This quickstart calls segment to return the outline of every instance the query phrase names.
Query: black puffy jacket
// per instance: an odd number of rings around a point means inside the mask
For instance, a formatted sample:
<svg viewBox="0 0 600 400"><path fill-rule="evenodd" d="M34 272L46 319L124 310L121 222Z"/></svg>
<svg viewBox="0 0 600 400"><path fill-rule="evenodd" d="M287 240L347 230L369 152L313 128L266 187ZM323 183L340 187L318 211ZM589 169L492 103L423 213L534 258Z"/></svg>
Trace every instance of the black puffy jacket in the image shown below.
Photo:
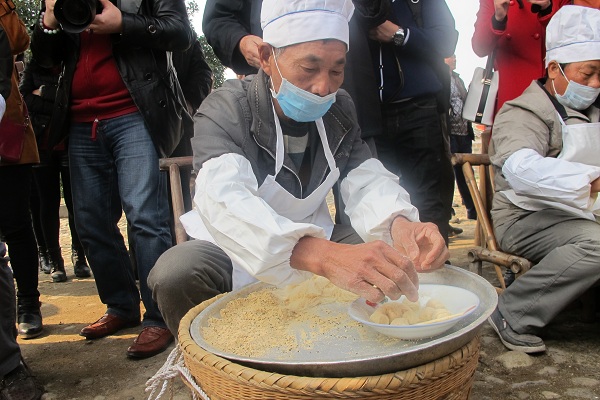
<svg viewBox="0 0 600 400"><path fill-rule="evenodd" d="M160 157L169 156L178 144L183 133L183 120L191 118L186 110L185 100L174 70L170 51L183 51L190 47L195 36L188 20L184 0L143 0L137 13L122 12L122 34L112 34L113 52L119 72L135 103L142 115L150 132L155 147ZM33 56L39 64L47 68L63 64L63 70L57 93L49 135L49 148L62 140L68 133L71 85L79 55L79 35L61 31L57 34L46 34L37 23L32 36L31 48Z"/></svg>

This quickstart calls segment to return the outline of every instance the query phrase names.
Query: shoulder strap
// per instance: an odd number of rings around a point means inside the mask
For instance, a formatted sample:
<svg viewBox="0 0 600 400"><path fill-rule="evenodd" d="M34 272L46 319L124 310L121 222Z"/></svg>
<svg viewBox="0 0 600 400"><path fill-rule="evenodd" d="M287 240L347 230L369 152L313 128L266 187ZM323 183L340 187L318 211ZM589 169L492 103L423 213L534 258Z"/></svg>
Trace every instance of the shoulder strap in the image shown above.
<svg viewBox="0 0 600 400"><path fill-rule="evenodd" d="M405 0L408 5L413 15L413 18L418 27L421 28L423 27L423 20L421 10L422 9L421 4L421 0Z"/></svg>

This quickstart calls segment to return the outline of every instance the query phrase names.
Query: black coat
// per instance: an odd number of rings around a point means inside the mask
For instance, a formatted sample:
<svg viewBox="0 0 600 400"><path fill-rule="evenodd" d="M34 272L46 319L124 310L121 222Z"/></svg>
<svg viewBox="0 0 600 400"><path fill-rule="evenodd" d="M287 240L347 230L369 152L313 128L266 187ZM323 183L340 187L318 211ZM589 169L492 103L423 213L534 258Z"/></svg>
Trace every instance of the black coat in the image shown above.
<svg viewBox="0 0 600 400"><path fill-rule="evenodd" d="M189 118L184 97L174 70L170 52L188 50L195 36L188 20L184 0L144 0L137 14L123 12L123 33L112 35L113 52L118 70L135 103L144 119L159 157L169 156L182 138L184 120ZM57 34L45 34L37 23L32 36L31 48L33 56L39 64L47 68L63 64L63 74L59 84L50 131L49 148L61 141L68 132L71 86L79 54L79 35L62 31Z"/></svg>
<svg viewBox="0 0 600 400"><path fill-rule="evenodd" d="M206 63L200 42L197 39L192 46L187 50L183 52L174 52L172 57L174 66L177 72L177 76L186 101L189 113L193 116L211 90L213 81L212 76L212 71L209 65ZM173 157L180 156L192 156L192 150L190 141L194 134L194 128L193 119L184 121L184 133L180 142L172 154Z"/></svg>

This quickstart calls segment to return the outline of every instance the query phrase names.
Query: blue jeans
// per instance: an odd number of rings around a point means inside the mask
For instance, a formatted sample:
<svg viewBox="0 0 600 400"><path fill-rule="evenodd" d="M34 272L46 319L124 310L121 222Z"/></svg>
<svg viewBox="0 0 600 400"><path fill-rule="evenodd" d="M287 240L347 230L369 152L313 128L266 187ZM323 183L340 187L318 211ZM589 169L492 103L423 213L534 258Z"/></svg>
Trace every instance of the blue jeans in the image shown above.
<svg viewBox="0 0 600 400"><path fill-rule="evenodd" d="M75 223L87 258L94 275L100 299L108 308L108 313L127 319L140 318L140 295L146 309L143 320L144 326L166 326L147 284L147 277L159 256L171 246L171 237L169 225L169 208L167 196L166 177L158 168L158 156L141 114L135 113L97 122L96 138L92 138L92 123L72 123L69 139L69 156ZM124 211L133 236L140 287L139 293L124 239L117 225L122 215Z"/></svg>

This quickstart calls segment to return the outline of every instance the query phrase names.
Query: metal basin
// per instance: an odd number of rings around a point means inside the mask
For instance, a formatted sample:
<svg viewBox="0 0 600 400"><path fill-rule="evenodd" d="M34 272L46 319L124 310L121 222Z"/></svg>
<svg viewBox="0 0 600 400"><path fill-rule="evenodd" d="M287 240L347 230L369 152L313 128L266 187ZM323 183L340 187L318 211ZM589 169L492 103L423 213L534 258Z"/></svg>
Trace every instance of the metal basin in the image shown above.
<svg viewBox="0 0 600 400"><path fill-rule="evenodd" d="M339 335L325 335L309 349L305 349L292 355L280 353L276 349L262 357L251 358L229 353L213 347L202 338L202 329L212 317L220 318L220 310L232 300L245 297L249 294L270 286L263 283L256 283L228 294L217 300L195 317L190 327L190 333L194 341L201 347L211 353L249 367L282 374L315 377L347 377L380 375L398 371L425 364L445 356L465 345L477 335L481 326L497 306L497 294L495 288L480 276L457 267L448 266L438 271L419 275L420 282L451 285L466 289L479 296L480 302L476 310L444 334L432 338L410 341L391 339L382 340L382 336L375 332L368 336L339 327L346 339L341 340ZM345 311L347 305L337 305Z"/></svg>

